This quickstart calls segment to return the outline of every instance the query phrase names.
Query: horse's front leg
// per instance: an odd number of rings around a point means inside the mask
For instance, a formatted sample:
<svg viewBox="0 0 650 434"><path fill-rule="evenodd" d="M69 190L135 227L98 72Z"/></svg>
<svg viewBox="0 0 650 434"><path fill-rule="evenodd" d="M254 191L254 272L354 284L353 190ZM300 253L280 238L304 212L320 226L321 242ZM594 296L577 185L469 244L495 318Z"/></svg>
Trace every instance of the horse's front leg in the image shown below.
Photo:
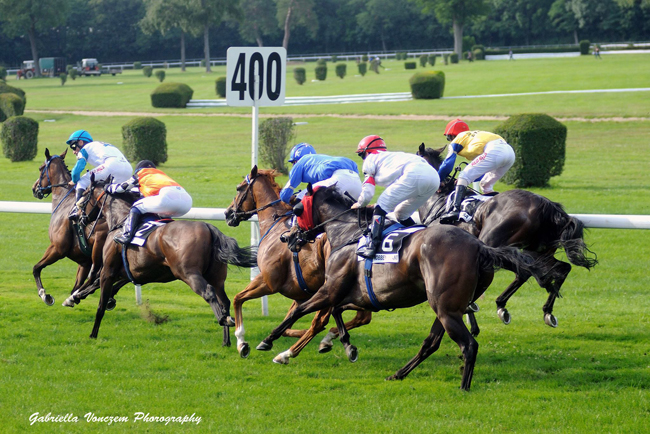
<svg viewBox="0 0 650 434"><path fill-rule="evenodd" d="M99 303L97 311L94 325L91 333L90 338L96 339L98 335L99 328L108 304L109 299L112 297L114 279L106 271L108 270L103 270L101 274L100 280L101 292Z"/></svg>
<svg viewBox="0 0 650 434"><path fill-rule="evenodd" d="M313 338L317 334L324 330L329 320L330 314L332 309L328 307L317 312L312 322L311 326L295 344L288 350L280 354L273 359L274 363L285 364L289 364L289 358L296 358L302 350Z"/></svg>
<svg viewBox="0 0 650 434"><path fill-rule="evenodd" d="M350 362L355 363L358 359L358 351L356 347L350 344L350 336L346 327L344 321L342 317L343 307L336 307L333 312L333 316L336 322L338 328L339 334L339 339L343 345L345 349L347 355Z"/></svg>
<svg viewBox="0 0 650 434"><path fill-rule="evenodd" d="M46 267L56 262L64 257L54 245L50 245L39 262L33 267L33 275L35 279L39 296L48 306L52 306L54 303L54 297L46 293L41 280L41 271Z"/></svg>
<svg viewBox="0 0 650 434"><path fill-rule="evenodd" d="M259 298L263 296L272 294L272 292L264 280L262 274L258 274L248 285L245 289L236 295L233 300L233 308L235 316L235 334L237 341L237 350L242 358L247 358L250 353L250 346L244 339L245 331L243 321L243 312L242 307L245 302L249 300Z"/></svg>
<svg viewBox="0 0 650 434"><path fill-rule="evenodd" d="M370 323L372 318L372 311L358 311L353 319L346 323L345 322L345 327L348 331L359 327L364 326ZM322 340L319 346L319 353L325 353L331 351L333 344L333 340L338 337L338 327L333 327Z"/></svg>

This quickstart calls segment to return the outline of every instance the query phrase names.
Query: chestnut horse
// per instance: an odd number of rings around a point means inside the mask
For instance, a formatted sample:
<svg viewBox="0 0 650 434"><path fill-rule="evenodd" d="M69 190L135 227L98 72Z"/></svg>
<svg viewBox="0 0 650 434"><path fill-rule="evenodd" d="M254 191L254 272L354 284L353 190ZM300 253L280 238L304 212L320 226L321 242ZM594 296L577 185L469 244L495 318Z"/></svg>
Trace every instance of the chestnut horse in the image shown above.
<svg viewBox="0 0 650 434"><path fill-rule="evenodd" d="M597 264L596 256L587 247L584 241L584 225L579 219L569 216L560 204L553 202L542 196L525 190L516 189L503 192L478 206L471 222L458 222L456 225L476 236L486 244L493 247L504 246L512 246L520 248L537 259L535 263L540 269L532 268L533 274L527 269L517 273L515 279L496 300L498 317L507 325L512 319L505 305L510 297L533 275L541 286L548 292L548 298L543 307L545 324L557 328L557 319L552 313L555 300L559 295L560 290L571 269L571 264L583 267L589 270ZM437 220L445 210L447 197L454 189L453 175L419 210L421 221L428 225ZM442 161L441 154L444 148L438 149L426 148L422 143L417 153L424 158L435 168L439 168ZM556 259L554 255L559 248L563 248L570 264ZM593 254L593 259L587 254Z"/></svg>
<svg viewBox="0 0 650 434"><path fill-rule="evenodd" d="M264 341L271 342L281 336L283 331L304 315L320 309L331 308L349 359L355 362L358 356L357 350L351 343L341 316L344 309L378 311L382 309L406 308L428 301L437 317L418 354L406 365L388 379L402 379L438 348L445 331L459 345L464 359L461 389L469 391L478 349L478 344L465 325L462 317L468 305L482 294L492 281L496 269L507 266L512 269L526 268L532 259L515 248L507 247L494 248L486 246L475 237L454 226L434 225L414 233L403 241L398 263L374 264L371 271L372 289L368 289L366 278L366 261L358 261L356 241L361 234L359 220L370 218L371 208L350 211L353 200L342 195L331 187L321 187L314 191L308 184L308 190L312 200L311 210L307 209L303 213L311 213L313 225L307 232L312 235L322 231L327 234L332 250L326 262L325 283L313 297L295 308L287 317Z"/></svg>
<svg viewBox="0 0 650 434"><path fill-rule="evenodd" d="M71 175L65 163L66 150L60 155L51 155L47 148L45 154L46 159L39 169L40 174L32 188L33 196L40 200L52 193L52 214L49 227L49 233L50 245L39 262L33 268L33 274L36 282L39 295L46 304L50 306L54 304L54 297L47 293L43 286L41 278L41 271L46 267L66 257L79 264L75 283L71 292L73 294L81 287L88 277L88 284L95 284L93 291L98 288L98 278L102 263L102 250L108 231L108 227L104 219L99 219L96 223L87 227L85 231L88 243L92 248L92 256L87 256L82 252L72 222L67 218L75 200L74 188L68 185L71 180Z"/></svg>
<svg viewBox="0 0 650 434"><path fill-rule="evenodd" d="M116 292L114 283L129 279L140 284L181 280L206 301L211 307L220 325L224 327L224 345L230 345L228 326L235 325L229 314L230 302L225 292L224 285L227 275L227 264L250 268L256 266L255 249L239 247L235 239L224 235L215 227L207 223L195 221L173 221L157 229L149 236L145 245L141 247L133 244L124 247L120 244L113 242L106 243L103 250L104 264L100 274L101 295L93 329L90 338L96 338L108 301ZM127 194L109 195L102 189L107 183L97 182L91 177L91 184L85 194L89 194L105 216L109 229L109 237L114 236L116 230L121 227L130 210L134 198ZM124 266L122 254L123 248L129 268L128 273Z"/></svg>
<svg viewBox="0 0 650 434"><path fill-rule="evenodd" d="M295 301L290 309L310 298L324 284L325 260L331 251L325 237L321 237L303 247L297 255L305 285L301 288L293 261L293 254L281 240L281 235L289 230L290 219L293 214L290 206L281 201L279 197L280 186L275 182L275 178L280 173L274 170L260 169L254 166L243 182L237 186L237 194L225 213L228 225L235 226L257 214L262 236L257 255L260 272L245 289L236 295L233 300L233 307L235 314L237 349L242 357L247 357L250 351L249 344L245 341L242 308L244 302L264 296L279 293ZM329 320L330 310L326 309L316 315L308 332L304 330L286 330L285 336L301 338L291 348L296 356L315 335L324 329ZM371 312L365 312L358 315L345 326L353 328L370 323ZM337 330L333 328L318 348L321 353L329 351L332 346L331 340L337 335ZM257 350L270 350L272 345L259 344ZM275 362L286 364L288 360L276 357Z"/></svg>

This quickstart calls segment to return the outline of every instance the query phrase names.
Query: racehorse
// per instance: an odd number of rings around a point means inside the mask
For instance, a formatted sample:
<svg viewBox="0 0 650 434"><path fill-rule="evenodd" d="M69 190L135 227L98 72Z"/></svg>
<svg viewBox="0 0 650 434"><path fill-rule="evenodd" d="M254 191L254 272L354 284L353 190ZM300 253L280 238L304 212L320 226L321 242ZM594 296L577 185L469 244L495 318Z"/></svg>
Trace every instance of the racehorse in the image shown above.
<svg viewBox="0 0 650 434"><path fill-rule="evenodd" d="M518 247L537 259L536 263L542 270L533 274L540 286L548 291L548 298L543 307L545 324L557 328L557 319L552 313L555 300L559 295L561 287L571 270L571 264L583 267L589 270L597 264L596 255L588 249L584 241L584 225L579 219L569 216L560 204L534 193L524 190L515 189L503 192L479 205L471 222L458 222L456 225L475 235L486 244L493 247L504 246ZM454 189L453 177L419 209L420 220L427 225L438 219L445 210L447 197ZM496 300L498 317L506 324L510 323L511 317L506 307L507 300L532 276L529 271L523 270ZM441 154L445 147L438 149L426 148L422 143L417 153L428 161L437 170L442 162ZM556 259L554 255L559 248L563 248L570 264ZM592 253L593 258L587 256Z"/></svg>
<svg viewBox="0 0 650 434"><path fill-rule="evenodd" d="M235 239L224 235L214 226L203 222L191 221L172 221L152 232L143 247L131 244L124 247L120 244L113 242L106 243L103 250L104 263L100 276L101 295L93 329L90 338L96 338L108 301L116 292L114 284L128 278L135 283L168 282L181 279L195 292L204 298L211 307L220 325L224 327L224 346L230 346L229 332L228 327L235 324L229 314L230 302L224 290L228 264L250 268L256 266L256 257L254 249L247 247L239 247ZM105 182L96 182L91 175L91 184L86 192L105 216L109 229L108 236L113 236L116 230L121 227L128 214L135 198L128 194L109 195L103 189Z"/></svg>
<svg viewBox="0 0 650 434"><path fill-rule="evenodd" d="M311 215L312 225L306 228L312 236L323 231L327 234L332 250L326 264L325 283L313 297L295 308L287 317L265 340L271 342L276 339L299 318L313 311L330 307L340 332L340 337L350 361L357 361L358 351L351 343L341 315L347 309L377 311L384 309L406 308L428 301L437 317L418 354L406 365L388 379L402 379L438 348L445 331L460 346L464 360L461 389L469 391L478 348L478 344L466 327L462 317L468 305L479 297L492 281L495 269L507 266L513 269L526 268L531 259L516 248L508 247L495 248L486 246L469 233L453 226L434 225L414 233L403 241L398 263L374 264L371 270L367 270L367 263L358 260L356 243L361 233L359 220L370 217L372 210L368 208L360 209L357 216L350 208L354 201L340 194L333 187L321 187L314 191L309 184L308 189L312 202L311 211L307 205L302 214ZM364 277L371 274L371 289Z"/></svg>
<svg viewBox="0 0 650 434"><path fill-rule="evenodd" d="M323 285L325 276L325 261L330 251L326 237L319 237L312 243L306 245L297 253L301 277L298 277L292 253L285 243L281 242L281 235L290 230L291 207L280 200L279 195L280 187L274 180L280 173L274 170L259 169L255 165L251 171L237 187L237 194L225 213L228 225L235 226L257 214L259 221L262 238L259 244L257 256L260 272L245 289L236 295L233 300L233 307L235 314L237 349L242 357L247 357L250 351L249 345L244 339L244 330L242 306L246 301L275 293L279 293L295 301L291 308L308 299ZM297 355L315 335L324 329L329 319L330 311L326 309L315 316L312 326L306 335L304 330L287 330L285 336L301 338L291 348L293 353ZM371 312L360 313L346 325L349 329L370 323ZM338 330L332 329L320 346L319 352L328 352L332 346L331 340L336 336ZM272 346L260 344L257 350L270 350ZM288 361L275 358L275 362L288 363ZM298 279L303 279L303 284Z"/></svg>
<svg viewBox="0 0 650 434"><path fill-rule="evenodd" d="M88 283L92 284L97 281L102 263L102 250L108 231L108 227L104 219L97 220L96 224L87 226L85 233L89 244L92 248L91 256L87 256L82 251L72 223L67 217L75 201L74 189L68 184L71 179L71 175L65 163L66 150L60 155L51 155L49 149L45 149L45 161L39 168L39 177L33 185L32 190L34 197L40 200L52 193L52 214L49 227L49 233L50 245L39 262L33 268L33 274L36 282L39 295L46 304L50 306L54 304L54 297L47 293L43 286L41 279L41 271L46 267L66 257L79 264L75 283L71 292L73 294L79 289L88 277Z"/></svg>

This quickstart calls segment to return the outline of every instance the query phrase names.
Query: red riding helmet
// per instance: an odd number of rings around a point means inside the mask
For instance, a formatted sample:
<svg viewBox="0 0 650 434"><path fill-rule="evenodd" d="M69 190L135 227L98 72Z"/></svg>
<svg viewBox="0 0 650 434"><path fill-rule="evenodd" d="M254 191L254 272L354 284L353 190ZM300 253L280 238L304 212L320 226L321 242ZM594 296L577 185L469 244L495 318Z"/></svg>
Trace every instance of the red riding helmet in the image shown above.
<svg viewBox="0 0 650 434"><path fill-rule="evenodd" d="M459 119L455 119L457 120L450 121L447 125L443 135L447 136L449 135L456 136L461 133L465 131L469 131L469 126L463 121Z"/></svg>
<svg viewBox="0 0 650 434"><path fill-rule="evenodd" d="M384 141L380 136L375 135L371 135L363 138L359 143L356 152L359 155L361 155L368 152L375 153L370 151L386 151L387 147Z"/></svg>

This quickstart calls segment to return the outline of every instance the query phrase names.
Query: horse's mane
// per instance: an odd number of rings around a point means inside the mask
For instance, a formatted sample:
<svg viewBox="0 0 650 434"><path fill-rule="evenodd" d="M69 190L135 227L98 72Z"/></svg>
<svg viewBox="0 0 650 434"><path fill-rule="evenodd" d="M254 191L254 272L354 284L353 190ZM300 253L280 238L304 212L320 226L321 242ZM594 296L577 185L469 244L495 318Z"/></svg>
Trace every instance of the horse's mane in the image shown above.
<svg viewBox="0 0 650 434"><path fill-rule="evenodd" d="M327 203L338 207L346 209L350 209L352 205L357 201L342 194L337 190L335 186L330 186L326 187L321 187L316 191L323 194L322 200ZM358 209L363 219L371 219L374 209L372 208L363 207Z"/></svg>
<svg viewBox="0 0 650 434"><path fill-rule="evenodd" d="M66 163L65 162L64 158L59 155L52 155L49 160L50 164L54 163L56 161L60 161L60 165L61 165L64 171L64 175L67 174L71 179L71 173ZM43 170L47 163L47 161L46 161L39 167L39 171Z"/></svg>
<svg viewBox="0 0 650 434"><path fill-rule="evenodd" d="M258 176L262 175L267 177L271 183L272 188L279 193L280 192L282 188L275 180L276 177L281 175L282 174L278 171L274 169L258 169Z"/></svg>

